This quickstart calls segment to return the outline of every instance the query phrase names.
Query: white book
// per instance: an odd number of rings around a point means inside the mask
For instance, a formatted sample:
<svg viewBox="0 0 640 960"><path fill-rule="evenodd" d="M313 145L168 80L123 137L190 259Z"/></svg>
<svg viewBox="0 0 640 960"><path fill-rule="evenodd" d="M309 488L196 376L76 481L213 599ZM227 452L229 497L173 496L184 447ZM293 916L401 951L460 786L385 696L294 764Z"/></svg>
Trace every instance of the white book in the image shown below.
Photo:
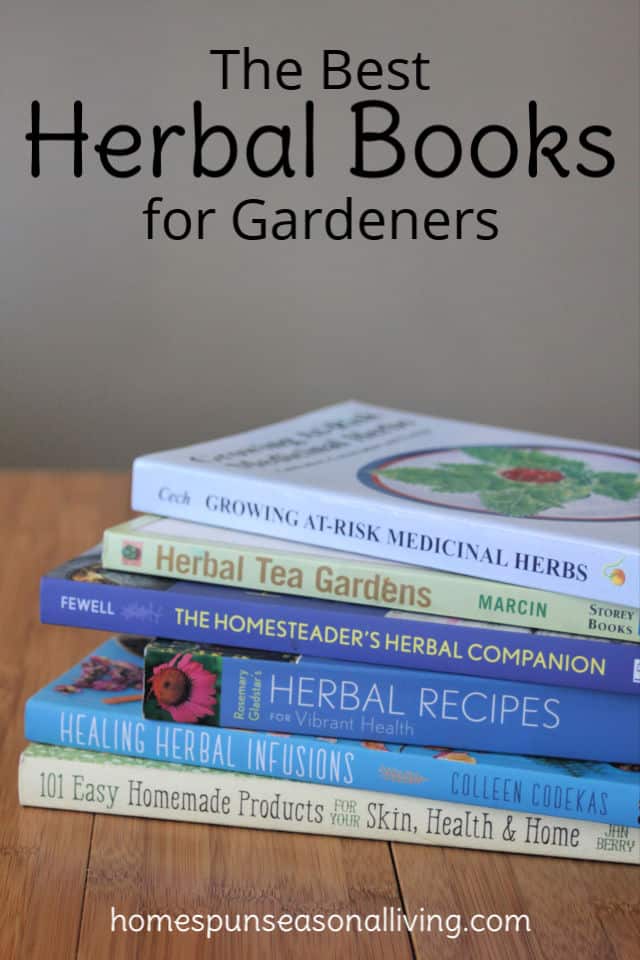
<svg viewBox="0 0 640 960"><path fill-rule="evenodd" d="M136 458L133 467L132 506L140 511L309 544L634 607L639 606L640 554L640 456L637 451L418 415L351 401L237 435Z"/></svg>
<svg viewBox="0 0 640 960"><path fill-rule="evenodd" d="M410 843L638 864L640 829L409 797L243 774L31 743L20 757L19 792L21 805L210 824Z"/></svg>

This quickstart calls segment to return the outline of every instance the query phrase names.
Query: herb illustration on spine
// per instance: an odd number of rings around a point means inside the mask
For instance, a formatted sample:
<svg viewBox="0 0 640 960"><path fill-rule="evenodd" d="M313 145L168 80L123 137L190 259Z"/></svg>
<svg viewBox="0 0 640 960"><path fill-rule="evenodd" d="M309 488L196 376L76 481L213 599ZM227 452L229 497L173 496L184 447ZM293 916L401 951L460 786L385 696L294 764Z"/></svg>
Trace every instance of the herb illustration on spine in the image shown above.
<svg viewBox="0 0 640 960"><path fill-rule="evenodd" d="M222 657L214 650L204 650L194 647L185 649L185 645L152 643L145 649L145 679L144 716L150 719L184 723L195 723L214 726L218 724L222 663Z"/></svg>
<svg viewBox="0 0 640 960"><path fill-rule="evenodd" d="M640 512L640 474L637 460L631 457L590 450L548 447L490 446L463 447L416 451L378 460L359 471L359 479L367 485L386 494L443 507L514 517L560 520L603 521L638 519Z"/></svg>
<svg viewBox="0 0 640 960"><path fill-rule="evenodd" d="M144 686L143 715L148 719L208 726L218 726L222 725L221 714L224 661L246 660L247 676L252 671L251 662L255 658L286 662L299 660L299 655L261 650L257 651L239 647L229 648L207 644L203 646L193 643L157 639L149 642L144 649ZM244 698L244 691L238 694L239 699Z"/></svg>

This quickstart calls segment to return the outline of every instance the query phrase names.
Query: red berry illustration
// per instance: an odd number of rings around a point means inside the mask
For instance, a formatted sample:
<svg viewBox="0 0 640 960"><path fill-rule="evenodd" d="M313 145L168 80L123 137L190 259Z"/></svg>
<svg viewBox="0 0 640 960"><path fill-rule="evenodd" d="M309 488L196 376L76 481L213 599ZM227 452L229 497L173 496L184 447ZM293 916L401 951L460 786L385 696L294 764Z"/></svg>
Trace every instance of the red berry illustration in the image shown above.
<svg viewBox="0 0 640 960"><path fill-rule="evenodd" d="M446 450L420 451L393 459L381 469L371 471L375 483L394 495L406 497L405 484L419 487L416 499L457 509L476 511L481 509L493 514L517 517L546 517L553 519L571 519L571 505L582 500L578 514L599 513L607 508L601 505L607 501L619 503L618 509L613 509L612 517L623 513L623 503L636 504L640 496L640 475L637 470L599 470L590 458L579 459L568 449L535 447L531 448L483 445L476 447L450 448ZM464 461L445 459L444 454L463 453ZM621 584L623 573L615 573L612 583ZM622 564L617 562L609 565L606 575ZM427 498L421 495L420 487L431 491ZM442 459L431 459L431 453L443 455ZM395 488L396 481L403 486Z"/></svg>
<svg viewBox="0 0 640 960"><path fill-rule="evenodd" d="M533 483L541 484L558 482L564 479L565 475L561 472L556 470L548 470L535 468L517 467L499 472L503 478L516 482Z"/></svg>

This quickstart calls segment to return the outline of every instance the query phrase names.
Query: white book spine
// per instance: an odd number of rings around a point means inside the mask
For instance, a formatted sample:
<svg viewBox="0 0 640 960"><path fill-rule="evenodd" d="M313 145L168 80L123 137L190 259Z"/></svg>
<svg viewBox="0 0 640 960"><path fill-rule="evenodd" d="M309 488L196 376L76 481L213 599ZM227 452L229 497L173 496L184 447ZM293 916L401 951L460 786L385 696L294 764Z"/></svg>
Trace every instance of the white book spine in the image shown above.
<svg viewBox="0 0 640 960"><path fill-rule="evenodd" d="M639 864L640 829L413 798L201 769L32 744L20 758L19 783L20 803L27 806L224 825L419 844Z"/></svg>
<svg viewBox="0 0 640 960"><path fill-rule="evenodd" d="M629 551L600 543L565 539L560 529L557 536L483 524L451 511L447 517L424 513L424 519L400 505L390 509L354 497L323 491L311 492L303 487L226 473L200 470L141 458L133 464L132 501L133 510L284 539L528 587L634 607L638 606L637 585L640 578L640 560ZM614 587L605 572L614 563L625 570L625 583ZM478 559L466 550L467 543L473 547ZM463 557L458 554L459 547L467 552ZM368 532L377 532L377 539Z"/></svg>

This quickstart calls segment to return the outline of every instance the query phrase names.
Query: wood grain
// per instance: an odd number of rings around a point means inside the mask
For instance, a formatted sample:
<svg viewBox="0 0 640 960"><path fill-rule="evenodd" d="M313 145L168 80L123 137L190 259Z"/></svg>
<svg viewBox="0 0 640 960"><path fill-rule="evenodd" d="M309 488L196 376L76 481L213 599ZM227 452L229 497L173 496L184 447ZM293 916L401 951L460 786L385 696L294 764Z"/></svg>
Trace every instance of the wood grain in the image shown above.
<svg viewBox="0 0 640 960"><path fill-rule="evenodd" d="M23 745L22 713L25 699L86 652L95 638L90 633L42 627L39 623L38 585L40 573L98 539L99 518L114 520L126 510L126 479L107 479L104 474L66 475L14 472L3 474L0 484L0 540L3 558L0 579L0 632L2 655L0 678L0 736L2 771L0 782L0 958L45 957L66 960L76 954L93 823L92 815L21 809L17 802L17 762Z"/></svg>
<svg viewBox="0 0 640 960"><path fill-rule="evenodd" d="M238 914L263 914L371 913L385 906L401 906L388 846L374 841L354 841L228 828L202 828L197 825L127 820L119 824L119 818L97 817L90 858L79 954L80 958L124 960L132 955L132 934L96 939L96 930L103 930L113 904L120 913L229 914L232 928ZM381 933L355 934L255 933L252 928L245 934L220 932L209 943L201 933L167 934L152 932L136 937L140 957L168 958L175 955L177 938L181 957L258 958L376 958L391 956L408 960L413 956L406 932L390 938Z"/></svg>
<svg viewBox="0 0 640 960"><path fill-rule="evenodd" d="M5 960L134 958L160 960L164 958L323 958L446 958L544 960L575 954L583 960L629 960L637 956L640 939L639 872L630 867L381 843L18 808L16 782L17 761L23 745L22 714L25 698L96 646L96 633L39 625L38 582L40 574L99 540L102 528L128 517L128 476L99 473L0 473L0 540L3 559L0 577L0 642L3 650L0 677L0 959ZM463 923L474 914L529 914L531 932L450 935L446 932L318 934L219 933L210 942L200 933L110 933L112 905L118 913L258 914L375 913L386 907L441 915L460 914Z"/></svg>

